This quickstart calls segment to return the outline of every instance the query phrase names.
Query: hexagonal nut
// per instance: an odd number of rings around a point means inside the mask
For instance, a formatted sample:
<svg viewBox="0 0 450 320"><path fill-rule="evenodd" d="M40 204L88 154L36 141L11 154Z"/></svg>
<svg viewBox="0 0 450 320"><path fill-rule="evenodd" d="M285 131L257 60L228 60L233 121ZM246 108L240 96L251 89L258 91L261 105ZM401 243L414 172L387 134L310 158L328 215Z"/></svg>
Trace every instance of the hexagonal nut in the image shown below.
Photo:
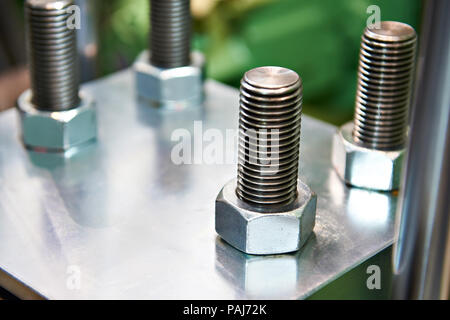
<svg viewBox="0 0 450 320"><path fill-rule="evenodd" d="M353 124L350 122L341 127L335 134L333 139L332 158L332 162L339 176L349 185L367 189L383 191L390 191L398 189L400 180L401 170L405 149L389 151L384 151L371 149L359 146L354 141L352 136Z"/></svg>
<svg viewBox="0 0 450 320"><path fill-rule="evenodd" d="M174 68L161 68L151 65L149 58L150 52L145 50L138 58L134 64L137 92L138 96L149 102L155 106L162 106L171 109L182 109L191 106L199 106L203 101L204 95L203 91L204 69L205 60L202 54L194 51L191 54L192 65Z"/></svg>
<svg viewBox="0 0 450 320"><path fill-rule="evenodd" d="M18 98L17 108L19 112L23 143L28 148L34 150L50 152L62 152L72 148L80 146L95 139L97 134L96 117L95 105L92 99L82 93L80 94L81 100L80 106L66 111L43 111L36 109L31 100L32 95L31 90L27 90Z"/></svg>
<svg viewBox="0 0 450 320"><path fill-rule="evenodd" d="M248 254L262 255L277 254L292 252L300 249L306 241L312 232L315 224L315 219L317 195L305 184L298 180L298 195L296 200L290 205L267 212L263 212L256 207L240 200L236 195L236 179L233 179L223 187L216 199L215 222L216 231L222 239L234 247Z"/></svg>

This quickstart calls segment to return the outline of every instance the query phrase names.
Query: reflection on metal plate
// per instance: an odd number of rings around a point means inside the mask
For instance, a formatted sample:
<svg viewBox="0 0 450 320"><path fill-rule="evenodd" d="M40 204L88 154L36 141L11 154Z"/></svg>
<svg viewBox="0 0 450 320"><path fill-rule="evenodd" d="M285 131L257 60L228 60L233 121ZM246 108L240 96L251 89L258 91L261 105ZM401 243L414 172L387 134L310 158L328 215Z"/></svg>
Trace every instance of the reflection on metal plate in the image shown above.
<svg viewBox="0 0 450 320"><path fill-rule="evenodd" d="M236 175L236 164L223 155L225 164L216 164L204 154L210 142L202 140L198 132L221 133L225 139L227 129L237 129L238 105L238 91L213 81L206 82L207 100L203 108L179 112L158 110L144 105L135 99L133 74L129 70L83 86L97 101L99 135L98 142L66 157L27 152L19 142L16 112L12 110L0 114L0 272L49 299L129 299L171 299L304 298L391 244L393 239L393 222L396 198L390 194L347 188L331 168L330 156L332 137L336 127L303 116L300 176L318 195L317 221L313 234L301 251L293 254L263 257L246 255L232 248L218 238L214 230L214 201L221 187ZM177 165L171 161L172 148L180 142L180 132L192 137L190 157L194 163ZM235 156L237 146L226 138L223 147ZM176 133L172 136L176 128L186 128Z"/></svg>

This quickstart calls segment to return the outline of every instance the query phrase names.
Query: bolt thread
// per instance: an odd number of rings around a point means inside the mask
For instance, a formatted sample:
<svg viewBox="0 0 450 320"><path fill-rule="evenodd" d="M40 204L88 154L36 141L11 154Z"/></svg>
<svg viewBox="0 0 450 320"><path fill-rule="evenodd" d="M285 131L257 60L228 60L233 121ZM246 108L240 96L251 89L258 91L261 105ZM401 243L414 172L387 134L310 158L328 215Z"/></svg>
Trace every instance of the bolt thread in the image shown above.
<svg viewBox="0 0 450 320"><path fill-rule="evenodd" d="M380 29L366 28L362 37L361 43L354 123L353 138L359 144L365 147L380 150L388 150L397 149L403 146L405 142L408 123L408 114L415 61L416 35L414 29L408 25L397 22L385 21L380 24Z"/></svg>
<svg viewBox="0 0 450 320"><path fill-rule="evenodd" d="M69 28L67 22L71 15L67 10L74 2L70 0L60 0L56 1L44 0L27 0L25 6L25 12L27 27L28 52L31 77L32 101L37 109L51 111L61 111L70 109L78 106L80 101L78 93L79 89L78 68L76 41L76 30Z"/></svg>
<svg viewBox="0 0 450 320"><path fill-rule="evenodd" d="M238 170L236 192L239 199L255 205L286 205L294 201L297 195L297 185L302 105L302 83L300 77L293 71L279 67L261 67L248 71L241 80L240 97Z"/></svg>
<svg viewBox="0 0 450 320"><path fill-rule="evenodd" d="M190 65L191 18L190 9L190 0L151 0L151 21L150 44L151 50L150 63L161 68L172 68Z"/></svg>

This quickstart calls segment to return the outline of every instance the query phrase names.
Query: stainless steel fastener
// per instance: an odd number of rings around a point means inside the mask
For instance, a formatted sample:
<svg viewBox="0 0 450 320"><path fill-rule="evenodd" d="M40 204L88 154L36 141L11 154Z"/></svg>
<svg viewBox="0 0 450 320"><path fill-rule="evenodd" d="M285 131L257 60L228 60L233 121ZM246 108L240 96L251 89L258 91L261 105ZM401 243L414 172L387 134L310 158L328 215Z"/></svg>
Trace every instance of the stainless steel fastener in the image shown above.
<svg viewBox="0 0 450 320"><path fill-rule="evenodd" d="M281 67L260 67L247 72L241 81L240 98L238 173L237 178L228 182L220 192L216 200L216 214L215 227L218 234L227 242L238 249L250 254L277 254L296 251L304 244L311 233L315 224L316 196L307 185L298 180L298 170L302 101L302 81L295 72Z"/></svg>
<svg viewBox="0 0 450 320"><path fill-rule="evenodd" d="M367 27L364 32L361 45L354 121L341 127L336 134L333 141L332 162L337 172L346 183L353 186L375 190L388 191L398 189L408 125L408 115L411 95L412 77L414 72L416 44L416 34L413 28L406 24L392 21L383 21L378 29L373 26Z"/></svg>
<svg viewBox="0 0 450 320"><path fill-rule="evenodd" d="M136 79L137 95L153 105L177 110L192 106L199 106L203 100L204 57L200 52L191 52L191 23L190 0L151 0L151 18L150 43L151 51L144 51L137 59L134 65Z"/></svg>
<svg viewBox="0 0 450 320"><path fill-rule="evenodd" d="M68 9L73 4L73 0L26 0L25 7L29 59L31 78L31 89L26 91L19 97L17 105L20 116L23 142L27 148L42 151L56 152L65 151L73 147L78 147L96 138L96 115L93 100L84 93L79 94L78 70L75 29L69 27L69 18L71 14Z"/></svg>

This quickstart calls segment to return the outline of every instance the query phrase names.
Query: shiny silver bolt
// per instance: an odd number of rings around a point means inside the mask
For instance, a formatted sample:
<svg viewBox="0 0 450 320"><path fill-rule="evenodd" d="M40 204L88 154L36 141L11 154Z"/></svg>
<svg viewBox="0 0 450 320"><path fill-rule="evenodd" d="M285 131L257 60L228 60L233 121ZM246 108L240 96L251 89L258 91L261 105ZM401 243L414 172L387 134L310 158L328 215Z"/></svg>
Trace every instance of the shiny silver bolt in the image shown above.
<svg viewBox="0 0 450 320"><path fill-rule="evenodd" d="M216 199L216 231L225 241L242 251L251 254L278 254L297 250L305 243L315 224L316 196L307 185L298 180L298 170L302 101L302 81L294 71L280 67L260 67L247 72L241 81L240 98L238 176L226 184Z"/></svg>
<svg viewBox="0 0 450 320"><path fill-rule="evenodd" d="M413 28L401 22L383 21L380 29L366 28L362 37L360 56L353 135L355 142L365 147L382 150L389 150L401 148L405 143L413 73L415 64L416 34Z"/></svg>
<svg viewBox="0 0 450 320"><path fill-rule="evenodd" d="M152 105L169 109L180 110L188 107L201 105L203 98L204 56L199 52L191 51L191 17L189 0L150 0L151 11L150 20L150 51L144 51L137 59L134 65L136 77L137 95Z"/></svg>
<svg viewBox="0 0 450 320"><path fill-rule="evenodd" d="M76 107L80 101L78 92L79 88L78 64L76 44L76 30L67 28L67 24L70 13L66 11L69 6L73 5L73 1L69 0L50 1L38 0L28 0L25 4L25 17L27 28L29 62L31 77L32 101L39 110L63 111Z"/></svg>
<svg viewBox="0 0 450 320"><path fill-rule="evenodd" d="M354 121L341 127L334 139L332 161L339 175L350 185L370 189L385 191L397 189L399 185L401 166L407 134L409 109L411 94L412 81L415 68L416 34L413 28L406 24L393 21L382 21L379 29L372 27L367 27L362 36L358 74L358 84L356 96Z"/></svg>
<svg viewBox="0 0 450 320"><path fill-rule="evenodd" d="M68 10L73 4L73 0L26 0L25 5L25 17L27 28L27 42L31 79L31 90L27 90L19 97L17 106L21 119L22 139L27 148L44 152L62 152L74 147L78 147L96 138L96 115L93 102L85 93L79 93L79 79L76 44L76 30L70 26L69 19L73 13Z"/></svg>
<svg viewBox="0 0 450 320"><path fill-rule="evenodd" d="M162 68L174 68L190 65L191 31L191 27L190 0L151 0L151 16L150 43L151 53L150 60L153 65Z"/></svg>
<svg viewBox="0 0 450 320"><path fill-rule="evenodd" d="M278 67L262 67L248 71L244 76L241 82L240 94L239 133L239 155L237 187L236 191L240 199L257 205L273 205L288 204L296 198L297 188L302 102L302 85L300 77L293 71Z"/></svg>

